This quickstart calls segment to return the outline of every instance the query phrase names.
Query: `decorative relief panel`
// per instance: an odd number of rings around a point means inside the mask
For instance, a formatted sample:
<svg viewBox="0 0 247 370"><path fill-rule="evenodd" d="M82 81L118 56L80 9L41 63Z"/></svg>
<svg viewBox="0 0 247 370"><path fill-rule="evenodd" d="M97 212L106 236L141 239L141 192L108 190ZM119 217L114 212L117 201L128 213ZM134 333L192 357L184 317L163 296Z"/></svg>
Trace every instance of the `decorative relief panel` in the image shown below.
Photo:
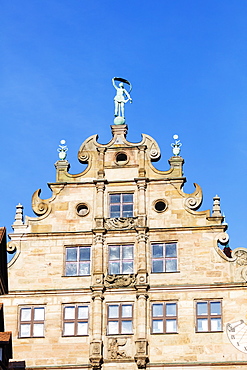
<svg viewBox="0 0 247 370"><path fill-rule="evenodd" d="M126 353L127 351L126 345L128 340L128 338L108 338L108 349L107 347L108 355L108 359L114 360L119 359L130 359L131 357Z"/></svg>
<svg viewBox="0 0 247 370"><path fill-rule="evenodd" d="M129 229L133 229L136 225L136 219L132 218L107 218L109 219L105 219L105 225L106 229L122 229L120 230Z"/></svg>
<svg viewBox="0 0 247 370"><path fill-rule="evenodd" d="M114 274L116 275L108 275L106 276L104 281L104 285L109 288L122 287L129 287L133 286L136 280L136 278L134 274L122 275L118 275Z"/></svg>

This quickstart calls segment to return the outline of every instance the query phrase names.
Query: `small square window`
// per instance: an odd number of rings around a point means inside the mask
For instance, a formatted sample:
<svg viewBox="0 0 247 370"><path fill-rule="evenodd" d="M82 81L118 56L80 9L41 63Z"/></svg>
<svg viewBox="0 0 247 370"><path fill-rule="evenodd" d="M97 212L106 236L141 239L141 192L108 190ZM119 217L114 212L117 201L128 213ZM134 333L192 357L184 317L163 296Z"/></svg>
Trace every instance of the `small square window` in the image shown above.
<svg viewBox="0 0 247 370"><path fill-rule="evenodd" d="M213 332L222 331L222 326L221 301L200 301L196 302L196 331L199 332Z"/></svg>
<svg viewBox="0 0 247 370"><path fill-rule="evenodd" d="M133 316L133 305L131 304L112 304L108 305L108 317L107 334L111 335L118 334L132 334L133 330L132 328Z"/></svg>
<svg viewBox="0 0 247 370"><path fill-rule="evenodd" d="M66 254L65 271L65 275L68 276L81 276L90 275L90 258L91 248L88 246L79 246L77 247L66 247Z"/></svg>
<svg viewBox="0 0 247 370"><path fill-rule="evenodd" d="M119 274L132 274L134 270L134 249L133 245L117 245L119 246L113 245L115 246L109 246L109 253L108 268L108 272L110 275Z"/></svg>
<svg viewBox="0 0 247 370"><path fill-rule="evenodd" d="M166 302L162 303L153 303L152 306L152 334L158 334L177 333L177 303L171 302Z"/></svg>
<svg viewBox="0 0 247 370"><path fill-rule="evenodd" d="M110 194L110 218L121 218L121 217L125 218L129 217L133 217L133 194L131 194L127 193L127 194L120 193L118 194Z"/></svg>
<svg viewBox="0 0 247 370"><path fill-rule="evenodd" d="M45 313L45 309L44 307L36 306L31 306L29 307L21 307L20 310L20 321L19 336L20 338L31 337L44 337L44 327Z"/></svg>
<svg viewBox="0 0 247 370"><path fill-rule="evenodd" d="M152 272L154 273L167 272L177 272L177 267L178 263L177 258L177 244L175 243L153 243L151 247L152 249Z"/></svg>
<svg viewBox="0 0 247 370"><path fill-rule="evenodd" d="M64 306L63 311L63 336L83 336L88 335L88 325L89 309L88 305L85 305L81 304L79 305L72 305Z"/></svg>

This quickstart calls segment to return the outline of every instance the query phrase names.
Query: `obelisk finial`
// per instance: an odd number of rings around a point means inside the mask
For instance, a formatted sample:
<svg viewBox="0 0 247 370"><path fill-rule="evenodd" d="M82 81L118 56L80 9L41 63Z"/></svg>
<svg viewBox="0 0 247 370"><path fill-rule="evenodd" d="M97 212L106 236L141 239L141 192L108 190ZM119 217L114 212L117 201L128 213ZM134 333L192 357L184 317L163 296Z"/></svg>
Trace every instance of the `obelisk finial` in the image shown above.
<svg viewBox="0 0 247 370"><path fill-rule="evenodd" d="M131 89L132 91L132 86L130 82L127 80L119 77L116 77L112 78L112 83L116 90L116 95L114 98L115 107L115 111L114 116L115 114L114 124L117 125L125 124L125 118L124 111L125 105L129 100L131 104L132 103L132 99L130 95ZM128 85L129 87L129 91L126 90L124 84ZM115 84L116 80L120 82L118 86Z"/></svg>

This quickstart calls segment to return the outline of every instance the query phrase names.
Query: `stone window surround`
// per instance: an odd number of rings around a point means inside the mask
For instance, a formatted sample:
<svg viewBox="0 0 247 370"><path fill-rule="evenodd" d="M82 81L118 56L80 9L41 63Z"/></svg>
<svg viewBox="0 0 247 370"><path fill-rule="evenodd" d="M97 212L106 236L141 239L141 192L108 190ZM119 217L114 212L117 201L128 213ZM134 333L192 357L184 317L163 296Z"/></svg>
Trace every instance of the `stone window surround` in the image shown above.
<svg viewBox="0 0 247 370"><path fill-rule="evenodd" d="M19 329L18 338L42 338L46 336L44 335L45 329L45 305L41 304L43 305L23 305L19 307ZM35 315L36 309L39 310L43 309L43 318L41 319L35 319ZM25 325L29 325L30 329L29 328L30 334L31 335L23 335L22 332L22 327ZM23 321L22 317L22 313L23 313L25 309L30 311L30 319L26 320L24 319ZM43 335L35 335L35 326L37 325L42 326Z"/></svg>
<svg viewBox="0 0 247 370"><path fill-rule="evenodd" d="M195 318L196 320L195 325L195 329L196 333L217 332L221 332L223 331L222 318L222 299L200 299L195 301ZM220 313L215 314L211 312L211 303L216 303L220 304ZM207 309L207 313L203 314L198 314L198 308L200 303L202 303L206 304ZM213 330L212 327L212 320L220 320L220 330ZM199 320L205 320L203 321L207 323L207 330L199 330L199 328L198 324Z"/></svg>
<svg viewBox="0 0 247 370"><path fill-rule="evenodd" d="M63 322L62 329L62 336L65 337L84 336L89 336L88 332L89 314L89 303L76 303L78 304L72 303L65 303L67 304L63 304L62 311ZM75 309L74 314L74 318L69 319L65 317L66 308L73 308ZM70 324L74 324L74 333L72 334L66 334L65 331L65 327L66 323ZM78 324L81 324L79 323L86 324L87 327L86 334L78 334ZM82 307L87 307L87 317L79 318L79 308Z"/></svg>
<svg viewBox="0 0 247 370"><path fill-rule="evenodd" d="M107 318L107 332L106 334L111 336L114 335L132 335L133 333L133 323L134 303L132 302L126 302L120 303L110 302L106 304ZM110 307L114 307L118 307L118 313L117 317L109 317L109 313ZM123 312L123 307L125 306L131 306L131 316L126 316L124 317L122 316ZM131 331L127 332L123 332L122 328L122 324L127 322L130 322L131 326ZM109 323L111 323L112 322L116 322L117 324L117 332L114 333L109 331Z"/></svg>
<svg viewBox="0 0 247 370"><path fill-rule="evenodd" d="M161 334L177 334L178 332L178 306L177 301L153 301L151 304L151 333L152 335ZM162 321L163 330L159 332L155 332L153 329L153 323L156 321ZM162 315L154 316L153 311L154 305L162 305ZM175 315L171 315L167 314L167 309L168 305L175 305L176 310L176 314ZM171 320L175 321L176 329L177 330L171 331L167 328L167 321L168 321Z"/></svg>

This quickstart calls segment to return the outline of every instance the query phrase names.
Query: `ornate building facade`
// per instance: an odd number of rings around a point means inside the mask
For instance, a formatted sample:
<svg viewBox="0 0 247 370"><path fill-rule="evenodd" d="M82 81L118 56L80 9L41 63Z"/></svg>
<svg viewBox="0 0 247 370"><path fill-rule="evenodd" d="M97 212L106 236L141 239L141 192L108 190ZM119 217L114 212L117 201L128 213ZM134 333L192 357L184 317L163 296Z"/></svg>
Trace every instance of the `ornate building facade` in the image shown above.
<svg viewBox="0 0 247 370"><path fill-rule="evenodd" d="M173 155L169 160L170 168L166 171L157 170L152 163L159 160L160 150L156 141L148 135L143 135L140 143L131 143L126 139L127 128L126 124L111 125L112 139L106 146L97 142L97 135L89 137L81 146L78 153L79 162L87 165L83 172L73 175L69 173L69 163L66 159L65 146L61 146L60 158L56 163L56 183L48 183L53 195L50 199L40 199L40 189L32 196L32 206L37 217L26 217L24 222L22 205L18 205L8 250L16 253L9 264L9 294L3 297L6 326L13 334L14 360L19 361L25 358L27 369L82 369L123 370L146 369L155 370L170 369L179 370L204 369L227 370L247 368L247 341L245 325L247 306L246 296L247 264L247 250L239 248L228 252L222 250L228 241L218 196L214 198L212 212L199 210L202 200L202 190L197 184L193 194L184 193L183 159L179 154L178 140L174 145Z"/></svg>

